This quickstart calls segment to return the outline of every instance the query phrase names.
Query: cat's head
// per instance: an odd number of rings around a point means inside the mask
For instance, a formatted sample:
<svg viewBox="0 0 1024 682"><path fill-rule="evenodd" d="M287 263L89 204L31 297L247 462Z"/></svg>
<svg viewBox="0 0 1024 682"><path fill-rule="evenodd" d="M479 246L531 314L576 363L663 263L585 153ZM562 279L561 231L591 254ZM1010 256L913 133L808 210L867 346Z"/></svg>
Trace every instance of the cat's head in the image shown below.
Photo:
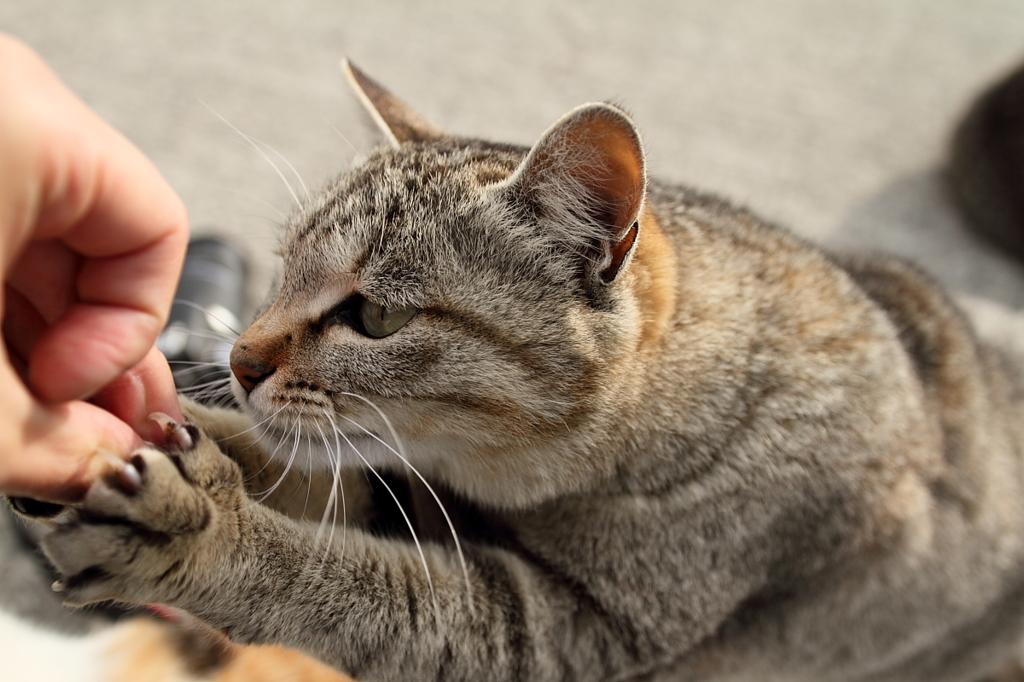
<svg viewBox="0 0 1024 682"><path fill-rule="evenodd" d="M644 207L646 181L643 151L634 125L618 107L595 103L574 109L551 127L531 149L447 136L355 69L347 66L350 79L391 142L314 197L289 222L283 248L284 274L266 309L237 341L231 357L238 399L260 420L279 456L313 468L360 462L402 468L395 433L406 446L403 456L458 488L477 489L488 476L502 486L516 470L545 479L554 451L571 460L577 439L595 439L622 397L622 376L636 347L644 317L632 286L631 263Z"/></svg>

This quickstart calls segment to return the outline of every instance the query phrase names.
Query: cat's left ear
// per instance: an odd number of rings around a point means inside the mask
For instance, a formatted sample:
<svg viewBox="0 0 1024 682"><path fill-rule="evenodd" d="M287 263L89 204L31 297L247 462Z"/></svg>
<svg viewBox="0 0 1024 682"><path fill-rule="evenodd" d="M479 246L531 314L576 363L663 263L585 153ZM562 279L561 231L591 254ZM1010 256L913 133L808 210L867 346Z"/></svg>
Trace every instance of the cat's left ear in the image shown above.
<svg viewBox="0 0 1024 682"><path fill-rule="evenodd" d="M609 284L616 278L636 240L646 189L645 159L639 135L631 119L620 109L609 104L595 103L581 106L567 114L550 128L536 144L508 182L531 198L540 214L565 230L580 230L580 238L596 243L589 270L598 274L602 283Z"/></svg>
<svg viewBox="0 0 1024 682"><path fill-rule="evenodd" d="M352 87L381 130L395 147L405 142L423 142L436 140L445 137L445 133L416 112L352 64L349 60L345 59L342 63L342 68Z"/></svg>

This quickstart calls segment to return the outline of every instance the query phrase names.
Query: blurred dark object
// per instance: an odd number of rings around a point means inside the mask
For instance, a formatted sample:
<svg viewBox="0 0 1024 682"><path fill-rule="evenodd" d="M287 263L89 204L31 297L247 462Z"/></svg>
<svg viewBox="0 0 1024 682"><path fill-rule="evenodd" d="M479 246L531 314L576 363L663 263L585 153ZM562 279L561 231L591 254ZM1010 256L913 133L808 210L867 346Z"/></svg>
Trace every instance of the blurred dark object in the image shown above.
<svg viewBox="0 0 1024 682"><path fill-rule="evenodd" d="M953 139L948 177L954 201L968 222L969 227L1024 261L1024 64L984 93L974 104L956 130Z"/></svg>
<svg viewBox="0 0 1024 682"><path fill-rule="evenodd" d="M228 395L229 356L234 340L240 332L245 309L248 268L244 255L229 243L213 238L201 238L190 242L178 288L167 325L157 341L157 346L167 357L175 374L175 382L179 390L187 391L200 400Z"/></svg>

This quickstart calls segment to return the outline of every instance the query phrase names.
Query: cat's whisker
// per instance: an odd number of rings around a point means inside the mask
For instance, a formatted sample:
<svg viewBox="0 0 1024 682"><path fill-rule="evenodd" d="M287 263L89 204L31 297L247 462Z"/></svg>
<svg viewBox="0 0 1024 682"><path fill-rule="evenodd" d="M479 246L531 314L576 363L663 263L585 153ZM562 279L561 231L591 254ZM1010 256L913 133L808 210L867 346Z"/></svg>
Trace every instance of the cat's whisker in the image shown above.
<svg viewBox="0 0 1024 682"><path fill-rule="evenodd" d="M199 369L219 370L226 372L230 371L229 365L223 362L211 360L167 360L175 376Z"/></svg>
<svg viewBox="0 0 1024 682"><path fill-rule="evenodd" d="M194 372L197 370L205 370L211 374L222 372L226 375L209 380L204 383L209 383L213 381L231 381L227 373L231 371L227 365L217 362L189 362L169 361L173 376L177 378L184 374Z"/></svg>
<svg viewBox="0 0 1024 682"><path fill-rule="evenodd" d="M269 445L264 443L266 439L265 434L259 434L256 438L256 445L267 455L266 459L261 468L246 479L247 482L254 480L269 467L271 462L279 461L278 453L280 453L285 444L284 440L274 439ZM264 502L284 480L288 473L287 468L278 476L280 477L263 492L252 491L252 495L256 502ZM292 432L290 428L286 433Z"/></svg>
<svg viewBox="0 0 1024 682"><path fill-rule="evenodd" d="M291 400L287 402L270 415L254 423L253 425L246 429L236 433L234 436L238 436L243 435L262 427L272 421L284 410L291 404Z"/></svg>
<svg viewBox="0 0 1024 682"><path fill-rule="evenodd" d="M314 541L314 548L318 545L323 534L327 526L327 519L333 494L333 488L325 504L320 523L318 525L317 532ZM328 438L319 423L315 424L325 451L330 452L330 446ZM312 477L310 477L310 485L307 491L307 496L306 503L308 506L309 498L311 493ZM307 450L307 459L311 458ZM327 543L329 548L330 539L328 538Z"/></svg>
<svg viewBox="0 0 1024 682"><path fill-rule="evenodd" d="M183 394L196 401L202 403L215 407L224 407L232 404L233 397L231 396L230 392L213 387L209 387L199 391L182 391Z"/></svg>
<svg viewBox="0 0 1024 682"><path fill-rule="evenodd" d="M282 222L287 219L277 219L255 213L241 212L236 214L237 219L243 219L247 221L260 221L267 224L270 227L275 230L281 227ZM279 252L267 248L267 252L275 255Z"/></svg>
<svg viewBox="0 0 1024 682"><path fill-rule="evenodd" d="M264 147L272 152L284 163L288 166L299 183L303 190L307 199L310 197L309 189L294 166L276 149L267 143L257 138L249 136L251 140Z"/></svg>
<svg viewBox="0 0 1024 682"><path fill-rule="evenodd" d="M295 417L292 423L294 427L294 438L290 455L284 466L283 470L277 481L270 486L269 489L261 493L257 501L261 502L269 497L284 481L291 469L297 456L301 439L301 414Z"/></svg>
<svg viewBox="0 0 1024 682"><path fill-rule="evenodd" d="M232 192L240 195L250 200L261 204L278 214L282 221L287 219L287 215L269 202L254 196L248 193L237 190L231 190Z"/></svg>
<svg viewBox="0 0 1024 682"><path fill-rule="evenodd" d="M203 363L173 371L173 375L177 379L186 374L193 374L199 371L203 374L204 381L197 383L193 383L184 388L182 392L195 392L210 388L227 388L231 382L230 370L227 366L219 363Z"/></svg>
<svg viewBox="0 0 1024 682"><path fill-rule="evenodd" d="M228 389L230 385L230 377L222 376L228 372L227 368L222 366L212 366L206 369L206 380L199 383L191 383L178 389L183 393L192 396L201 393L219 394L222 390ZM197 369L202 370L202 366L173 371L173 375L176 380L180 380L182 376L193 375ZM210 375L223 374L220 376L212 376Z"/></svg>
<svg viewBox="0 0 1024 682"><path fill-rule="evenodd" d="M172 305L183 305L197 310L214 319L235 335L229 336L225 334L219 333L215 330L209 330L209 334L217 334L219 335L211 337L225 340L232 341L242 333L235 328L238 324L237 320L228 321L223 319L208 308L192 301L186 299L176 298L172 301ZM190 333L198 333L190 329Z"/></svg>
<svg viewBox="0 0 1024 682"><path fill-rule="evenodd" d="M211 330L205 330L191 329L187 332L189 336L201 339L210 340L232 344L238 336L230 335Z"/></svg>
<svg viewBox="0 0 1024 682"><path fill-rule="evenodd" d="M232 392L228 389L223 392L221 396L213 401L213 406L222 408L226 408L236 406L235 398Z"/></svg>
<svg viewBox="0 0 1024 682"><path fill-rule="evenodd" d="M249 481L253 480L270 466L271 462L278 460L278 455L285 441L277 439L270 441L270 446L264 444L269 440L265 430L256 435L256 445L262 450L268 454L263 466L246 480ZM266 491L259 493L253 492L254 498L257 494L260 495L257 501L262 501L271 493Z"/></svg>
<svg viewBox="0 0 1024 682"><path fill-rule="evenodd" d="M209 389L205 389L202 391L193 393L183 392L183 394L196 401L213 407L224 408L231 406L233 398L228 391L216 391Z"/></svg>
<svg viewBox="0 0 1024 682"><path fill-rule="evenodd" d="M431 596L437 622L440 623L440 611L430 570L420 540L413 524L407 513L401 504L397 496L385 480L355 446L349 438L337 426L331 417L326 415L335 433L343 439L349 447L383 486L396 505L410 532L423 567ZM339 452L335 457L341 457Z"/></svg>
<svg viewBox="0 0 1024 682"><path fill-rule="evenodd" d="M297 193L285 175L271 157L262 149L247 135L236 129L237 133L243 136L242 143L247 143L249 147L262 157L272 168L284 184L298 207L302 205Z"/></svg>
<svg viewBox="0 0 1024 682"><path fill-rule="evenodd" d="M272 440L273 447L269 452L265 464L258 472L254 472L250 480L255 479L257 475L263 472L271 463L280 460L278 454L286 442L286 438ZM273 492L283 481L284 474L280 474L276 482L267 489L262 491L253 491L252 493L257 502L261 502L268 498ZM263 430L257 437L258 442L262 443L266 438L266 430ZM291 432L291 428L285 429L285 435ZM268 450L265 446L263 449Z"/></svg>
<svg viewBox="0 0 1024 682"><path fill-rule="evenodd" d="M172 360L167 361L172 367L183 366L178 371L178 373L196 367L228 367L222 363L211 361Z"/></svg>
<svg viewBox="0 0 1024 682"><path fill-rule="evenodd" d="M226 396L230 396L230 381L223 379L219 379L205 383L187 387L180 392L198 401L198 398L217 399Z"/></svg>
<svg viewBox="0 0 1024 682"><path fill-rule="evenodd" d="M195 392L201 392L207 389L213 388L218 389L226 387L230 384L230 377L223 377L216 378L197 384L192 384L185 389L186 391Z"/></svg>
<svg viewBox="0 0 1024 682"><path fill-rule="evenodd" d="M261 446L266 439L266 430L257 431L273 420L285 409L292 403L288 401L272 414L256 422L248 428L234 434L231 436L235 438L257 430L255 441L251 447L258 447L263 451L268 453L262 467L248 476L245 481L252 481L265 470L275 458L276 453L280 447L280 443L272 450Z"/></svg>
<svg viewBox="0 0 1024 682"><path fill-rule="evenodd" d="M353 151L357 156L361 153L342 132L335 126L334 126L326 116L322 116L323 119L334 131Z"/></svg>
<svg viewBox="0 0 1024 682"><path fill-rule="evenodd" d="M345 554L347 539L347 510L344 487L341 477L341 464L340 457L335 457L334 460L333 472L334 480L332 487L332 495L335 485L340 493L342 509L342 540L341 557L343 558ZM335 442L336 452L340 452L341 447L337 431L336 429L334 434ZM336 524L337 518L337 508L335 508L333 523Z"/></svg>
<svg viewBox="0 0 1024 682"><path fill-rule="evenodd" d="M301 414L296 417L296 445L293 446L293 452L281 475L281 481L285 480L293 470L296 471L299 478L299 484L295 486L294 490L289 498L289 503L293 498L300 493L302 481L307 483L307 494L304 502L301 516L305 516L309 503L309 492L312 486L312 477L307 474L307 472L300 467L295 467L294 463L297 456L297 451L295 448L298 443L302 443L307 441L308 437L302 434L302 416ZM309 450L305 448L305 453L309 458Z"/></svg>
<svg viewBox="0 0 1024 682"><path fill-rule="evenodd" d="M209 110L233 130L259 154L267 161L283 182L297 205L301 206L301 202L289 181L270 157L270 156L255 143L251 137L243 132L224 117L203 101L199 100Z"/></svg>
<svg viewBox="0 0 1024 682"><path fill-rule="evenodd" d="M375 410L379 416L383 420L396 444L397 449L360 424L348 417L344 418L369 436L377 441L399 458L402 462L417 478L429 492L444 517L450 533L453 540L465 582L470 610L473 612L473 594L467 565L461 544L453 522L440 498L434 489L420 472L408 459L404 453L404 447L393 426L386 415L377 405L367 398L354 393L341 393L362 400Z"/></svg>
<svg viewBox="0 0 1024 682"><path fill-rule="evenodd" d="M292 470L300 449L300 444L304 443L307 439L303 432L303 427L304 423L302 419L301 408L300 413L294 417L294 429L295 435L291 452L282 472L281 477L282 482L287 477ZM281 485L279 480L278 485ZM298 489L294 492L297 493Z"/></svg>
<svg viewBox="0 0 1024 682"><path fill-rule="evenodd" d="M318 525L310 547L310 552L306 557L302 571L308 574L315 575L323 571L329 558L333 532L327 532L327 519L330 509L329 499L324 508L321 521ZM307 494L302 513L300 517L304 518L308 509L312 484L312 477L308 478ZM321 441L325 449L329 449L329 440L321 427L317 423L317 429L320 433ZM319 553L320 559L318 568L314 567L314 559ZM322 552L316 551L322 547ZM307 449L307 458L310 453Z"/></svg>
<svg viewBox="0 0 1024 682"><path fill-rule="evenodd" d="M284 405L267 418L259 422L250 429L261 428L261 430L257 435L258 440L262 442L268 440L268 431L267 424L272 421L276 421L277 415L291 404L291 401L287 401ZM267 464L278 459L277 454L288 440L287 435L292 430L289 428L284 429L285 438L276 438L271 441L273 445L272 449L269 449L269 455L267 459ZM251 429L240 432L245 433Z"/></svg>
<svg viewBox="0 0 1024 682"><path fill-rule="evenodd" d="M303 517L308 510L313 491L313 476L305 473L313 470L312 461L312 454L310 448L306 448L305 452L306 462L305 468L300 470L307 482L306 496L303 507ZM321 437L321 441L323 442L325 451L330 451L329 443L319 423L317 421L315 425Z"/></svg>
<svg viewBox="0 0 1024 682"><path fill-rule="evenodd" d="M330 528L324 553L323 563L327 559L337 522L338 498L338 491L340 491L343 519L343 541L341 554L344 558L345 548L345 536L347 532L347 511L345 507L344 489L340 477L340 458L336 456L331 459L332 482L331 489L316 535L314 546L319 542L319 538L325 528ZM330 445L328 437L318 423L317 428L320 433L325 449L330 452ZM340 452L340 443L336 430L334 434L335 444L335 453ZM328 520L329 515L331 517L329 527Z"/></svg>

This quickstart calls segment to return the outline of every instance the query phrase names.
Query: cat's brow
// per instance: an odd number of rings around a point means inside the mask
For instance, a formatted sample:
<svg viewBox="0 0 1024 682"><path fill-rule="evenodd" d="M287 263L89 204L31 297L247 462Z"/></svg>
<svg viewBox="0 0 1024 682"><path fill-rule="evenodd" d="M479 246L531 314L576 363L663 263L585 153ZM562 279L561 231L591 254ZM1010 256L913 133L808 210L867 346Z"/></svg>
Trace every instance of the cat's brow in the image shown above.
<svg viewBox="0 0 1024 682"><path fill-rule="evenodd" d="M306 288L293 292L289 299L288 306L291 316L299 317L305 319L319 319L340 303L356 292L360 277L355 273L335 273L331 278L315 289Z"/></svg>

